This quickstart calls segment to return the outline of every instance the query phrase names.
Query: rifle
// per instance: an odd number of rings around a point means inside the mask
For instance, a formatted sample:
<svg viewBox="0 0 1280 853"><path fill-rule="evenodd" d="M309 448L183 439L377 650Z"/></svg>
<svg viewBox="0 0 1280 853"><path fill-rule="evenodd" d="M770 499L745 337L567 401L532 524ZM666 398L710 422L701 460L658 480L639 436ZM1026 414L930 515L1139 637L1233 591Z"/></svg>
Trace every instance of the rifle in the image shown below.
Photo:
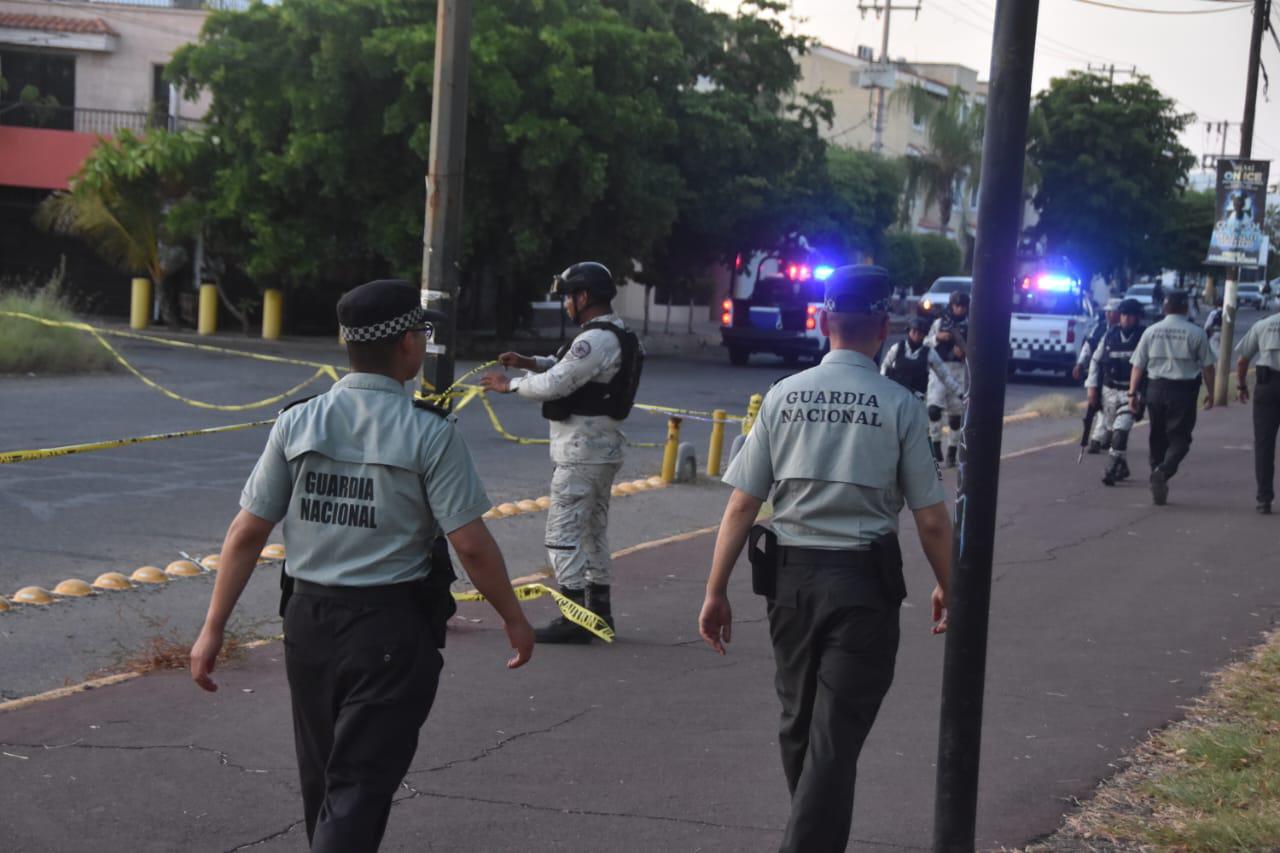
<svg viewBox="0 0 1280 853"><path fill-rule="evenodd" d="M1081 463L1087 447L1095 419L1101 409L1101 405L1090 405L1087 409L1083 419L1083 430L1080 442L1080 448L1077 460L1077 464Z"/></svg>

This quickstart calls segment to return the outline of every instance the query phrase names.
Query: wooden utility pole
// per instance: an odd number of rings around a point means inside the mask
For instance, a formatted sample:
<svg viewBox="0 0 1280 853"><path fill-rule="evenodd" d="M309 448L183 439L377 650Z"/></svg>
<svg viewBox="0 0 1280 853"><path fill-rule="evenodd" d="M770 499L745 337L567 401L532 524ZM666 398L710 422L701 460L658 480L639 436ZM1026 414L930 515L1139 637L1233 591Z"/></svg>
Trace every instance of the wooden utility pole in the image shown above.
<svg viewBox="0 0 1280 853"><path fill-rule="evenodd" d="M423 307L444 312L448 318L436 327L435 334L424 355L422 378L427 391L445 390L454 382L463 193L468 97L468 73L472 7L471 0L439 0L436 31L435 63L428 171L426 179L426 210L421 285Z"/></svg>

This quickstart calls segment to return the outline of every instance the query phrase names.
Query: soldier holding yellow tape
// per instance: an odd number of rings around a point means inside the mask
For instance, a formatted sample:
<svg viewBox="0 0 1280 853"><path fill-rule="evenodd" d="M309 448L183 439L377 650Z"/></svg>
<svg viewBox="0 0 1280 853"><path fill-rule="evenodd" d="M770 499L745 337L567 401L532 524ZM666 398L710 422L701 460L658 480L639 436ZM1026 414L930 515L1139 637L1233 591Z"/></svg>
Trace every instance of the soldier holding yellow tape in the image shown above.
<svg viewBox="0 0 1280 853"><path fill-rule="evenodd" d="M191 652L192 677L205 691L218 689L211 677L227 622L272 528L283 522L288 564L283 606L285 658L293 709L294 731L310 850L334 853L378 849L394 795L410 765L439 683L446 620L454 607L448 584L455 578L441 534L448 537L473 583L501 616L514 654L507 667L521 667L532 656L534 634L510 585L502 555L480 516L490 507L469 452L451 417L414 401L405 383L418 375L432 316L420 307L418 289L406 281L375 281L353 289L338 302L338 314L352 370L327 392L282 412L242 493L241 506L222 545L221 564L203 629Z"/></svg>
<svg viewBox="0 0 1280 853"><path fill-rule="evenodd" d="M494 372L481 378L486 390L519 395L542 403L542 415L550 421L551 459L555 467L550 488L551 506L547 515L545 545L562 595L602 617L611 629L615 628L611 604L611 559L606 535L612 485L622 463L625 438L620 427L634 404L643 365L643 353L639 340L611 310L616 288L609 270L599 263L583 262L571 266L555 278L552 293L563 298L567 314L582 330L553 357L532 357L510 352L500 355L502 366L523 368L527 374L512 378ZM593 634L562 615L537 631L537 641L547 643L590 644Z"/></svg>

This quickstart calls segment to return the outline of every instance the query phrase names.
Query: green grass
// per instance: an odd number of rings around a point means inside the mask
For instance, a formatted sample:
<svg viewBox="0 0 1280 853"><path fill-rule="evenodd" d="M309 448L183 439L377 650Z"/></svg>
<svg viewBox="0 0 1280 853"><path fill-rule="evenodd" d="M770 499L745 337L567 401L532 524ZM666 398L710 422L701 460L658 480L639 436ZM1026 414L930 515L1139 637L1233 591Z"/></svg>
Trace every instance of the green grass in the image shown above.
<svg viewBox="0 0 1280 853"><path fill-rule="evenodd" d="M1214 678L1210 692L1189 709L1187 720L1153 736L1132 755L1129 768L1104 784L1079 813L1069 816L1062 831L1042 845L1032 845L1028 850L1104 850L1269 851L1280 849L1280 635L1277 631L1247 660L1229 667Z"/></svg>
<svg viewBox="0 0 1280 853"><path fill-rule="evenodd" d="M101 345L84 331L51 327L25 319L0 316L0 374L68 374L108 370L114 368L114 361ZM59 292L56 285L0 292L0 311L20 312L60 321L72 321L76 319L68 302Z"/></svg>

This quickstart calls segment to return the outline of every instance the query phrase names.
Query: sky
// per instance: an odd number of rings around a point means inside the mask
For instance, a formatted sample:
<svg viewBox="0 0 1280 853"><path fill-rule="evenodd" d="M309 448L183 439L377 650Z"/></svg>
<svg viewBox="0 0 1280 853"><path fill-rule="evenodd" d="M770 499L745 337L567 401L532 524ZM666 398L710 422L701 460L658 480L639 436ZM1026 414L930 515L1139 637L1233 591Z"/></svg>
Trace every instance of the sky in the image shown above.
<svg viewBox="0 0 1280 853"><path fill-rule="evenodd" d="M1216 130L1206 133L1205 122L1232 121L1226 151L1233 154L1239 150L1239 123L1243 113L1251 20L1250 4L1209 0L1101 0L1111 5L1152 10L1213 13L1160 15L1105 8L1076 0L1041 0L1032 92L1045 88L1051 78L1092 65L1116 65L1118 82L1127 78L1118 71L1136 66L1164 94L1175 99L1184 111L1196 113L1197 121L1183 134L1183 142L1197 156L1221 151L1222 140ZM920 62L954 62L978 70L980 79L989 79L992 32L996 0L918 0L921 12L895 10L891 17L889 54L894 58ZM791 0L796 29L833 47L853 53L858 45L872 46L879 55L883 22L873 13L859 14L859 0ZM1254 158L1280 160L1280 53L1270 33L1264 33L1262 64L1272 76L1271 103L1264 98L1260 76L1253 150ZM733 12L738 0L709 0L710 7ZM915 7L917 0L894 0L895 7ZM862 0L863 6L884 5L884 0ZM1280 23L1280 3L1271 14ZM1280 167L1272 168L1273 183Z"/></svg>

